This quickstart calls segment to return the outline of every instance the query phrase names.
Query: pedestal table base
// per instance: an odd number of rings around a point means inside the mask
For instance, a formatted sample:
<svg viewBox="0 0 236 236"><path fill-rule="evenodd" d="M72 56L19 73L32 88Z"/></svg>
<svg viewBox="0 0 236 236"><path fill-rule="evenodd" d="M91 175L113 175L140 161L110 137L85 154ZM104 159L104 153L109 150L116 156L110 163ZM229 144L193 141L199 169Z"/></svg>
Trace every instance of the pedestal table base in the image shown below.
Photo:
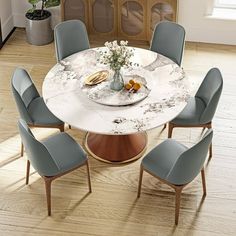
<svg viewBox="0 0 236 236"><path fill-rule="evenodd" d="M141 157L146 149L147 141L147 135L144 131L144 133L140 133L127 135L106 135L90 133L87 133L85 143L85 145L89 153L95 158L102 161L110 163L125 163L133 161Z"/></svg>

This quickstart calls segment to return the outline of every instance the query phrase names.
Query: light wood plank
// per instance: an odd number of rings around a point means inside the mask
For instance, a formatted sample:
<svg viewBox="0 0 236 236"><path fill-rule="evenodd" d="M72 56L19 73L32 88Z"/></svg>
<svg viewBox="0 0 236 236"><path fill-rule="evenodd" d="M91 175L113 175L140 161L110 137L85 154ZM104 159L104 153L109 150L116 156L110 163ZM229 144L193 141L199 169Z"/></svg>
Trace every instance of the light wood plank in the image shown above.
<svg viewBox="0 0 236 236"><path fill-rule="evenodd" d="M140 160L127 165L115 166L100 162L90 157L93 193L89 195L86 179L86 169L82 168L70 174L55 181L52 186L52 217L47 217L45 191L43 181L32 168L29 187L25 185L26 155L20 159L20 139L16 124L19 115L16 109L10 87L10 79L15 67L22 66L30 72L40 93L43 80L47 72L56 62L53 42L49 45L40 47L30 45L26 43L24 30L18 28L8 42L0 52L0 191L0 235L97 235L102 236L109 235L202 235L212 236L217 235L235 235L236 229L236 141L236 110L234 106L236 99L236 47L232 46L191 43L187 43L183 65L188 75L198 79L202 78L213 65L221 68L224 78L224 87L220 103L213 124L214 129L213 152L213 159L206 165L207 197L201 202L202 193L201 180L200 176L184 190L181 203L179 224L177 229L174 225L174 193L169 187L162 184L156 179L144 173L142 193L140 199L136 199ZM200 138L202 129L175 129L173 134L174 138L190 146ZM148 132L149 139L148 151L167 137L167 131L161 127ZM33 129L36 138L42 139L58 131L51 129ZM74 129L66 131L83 145L85 133L78 130ZM92 41L92 46L100 46L104 42Z"/></svg>

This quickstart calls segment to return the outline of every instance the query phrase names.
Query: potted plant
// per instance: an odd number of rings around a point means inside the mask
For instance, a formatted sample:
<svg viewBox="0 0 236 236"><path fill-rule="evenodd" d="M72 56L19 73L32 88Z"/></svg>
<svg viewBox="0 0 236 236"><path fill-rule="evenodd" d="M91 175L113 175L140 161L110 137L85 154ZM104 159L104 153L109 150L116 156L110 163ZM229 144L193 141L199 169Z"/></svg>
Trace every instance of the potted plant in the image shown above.
<svg viewBox="0 0 236 236"><path fill-rule="evenodd" d="M44 45L49 43L53 41L53 31L51 27L51 12L45 9L50 7L54 7L60 5L60 0L28 0L28 1L32 6L32 8L28 10L25 16L26 16L26 32L27 40L30 44L37 45ZM38 4L41 3L40 7L41 8L37 9L37 4Z"/></svg>

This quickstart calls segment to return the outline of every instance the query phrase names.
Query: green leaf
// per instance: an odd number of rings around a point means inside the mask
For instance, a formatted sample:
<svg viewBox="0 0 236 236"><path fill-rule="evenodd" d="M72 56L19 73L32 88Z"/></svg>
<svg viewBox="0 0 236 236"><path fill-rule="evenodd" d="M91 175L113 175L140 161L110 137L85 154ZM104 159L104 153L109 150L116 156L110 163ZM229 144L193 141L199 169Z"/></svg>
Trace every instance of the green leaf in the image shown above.
<svg viewBox="0 0 236 236"><path fill-rule="evenodd" d="M60 5L60 0L47 0L45 4L45 6L46 8L58 6Z"/></svg>
<svg viewBox="0 0 236 236"><path fill-rule="evenodd" d="M41 1L42 0L28 0L29 3L33 5L35 5Z"/></svg>
<svg viewBox="0 0 236 236"><path fill-rule="evenodd" d="M33 13L35 11L36 7L36 5L35 4L31 4L34 6L26 12L31 13Z"/></svg>

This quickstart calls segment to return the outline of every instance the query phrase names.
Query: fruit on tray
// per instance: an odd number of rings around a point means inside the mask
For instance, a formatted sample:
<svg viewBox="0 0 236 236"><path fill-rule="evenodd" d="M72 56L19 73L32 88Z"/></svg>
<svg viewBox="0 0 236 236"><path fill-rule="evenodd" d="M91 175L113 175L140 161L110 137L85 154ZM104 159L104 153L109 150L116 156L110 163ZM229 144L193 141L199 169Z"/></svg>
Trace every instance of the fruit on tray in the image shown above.
<svg viewBox="0 0 236 236"><path fill-rule="evenodd" d="M129 79L129 84L131 84L133 86L135 83L135 81L131 79L130 81Z"/></svg>
<svg viewBox="0 0 236 236"><path fill-rule="evenodd" d="M141 88L141 84L137 82L135 84L134 82L133 88L136 92L137 91Z"/></svg>
<svg viewBox="0 0 236 236"><path fill-rule="evenodd" d="M125 83L125 89L128 90L130 91L128 92L133 92L131 91L136 92L141 88L141 83L137 82L135 82L135 81L131 79L126 85Z"/></svg>
<svg viewBox="0 0 236 236"><path fill-rule="evenodd" d="M126 83L128 84L125 84L125 88L128 90L129 90L133 87L132 86L130 83Z"/></svg>

